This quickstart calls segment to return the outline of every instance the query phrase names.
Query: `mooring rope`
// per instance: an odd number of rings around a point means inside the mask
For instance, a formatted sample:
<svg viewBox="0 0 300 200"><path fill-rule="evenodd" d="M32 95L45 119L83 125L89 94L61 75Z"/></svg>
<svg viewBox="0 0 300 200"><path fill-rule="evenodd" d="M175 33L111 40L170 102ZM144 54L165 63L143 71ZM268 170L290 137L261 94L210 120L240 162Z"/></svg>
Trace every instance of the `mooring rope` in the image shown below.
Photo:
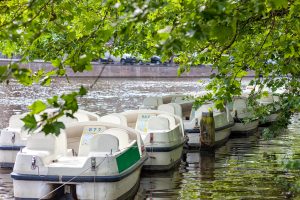
<svg viewBox="0 0 300 200"><path fill-rule="evenodd" d="M93 166L89 167L76 176L75 176L68 181L64 183L50 192L38 199L40 200L55 192L59 189L63 187L74 180L74 179L83 174L87 171L92 168L92 167ZM104 158L98 165L97 164L95 168L97 169L105 160L107 158L107 154L105 158L104 156ZM95 176L94 179L95 181ZM94 192L95 194L95 191Z"/></svg>

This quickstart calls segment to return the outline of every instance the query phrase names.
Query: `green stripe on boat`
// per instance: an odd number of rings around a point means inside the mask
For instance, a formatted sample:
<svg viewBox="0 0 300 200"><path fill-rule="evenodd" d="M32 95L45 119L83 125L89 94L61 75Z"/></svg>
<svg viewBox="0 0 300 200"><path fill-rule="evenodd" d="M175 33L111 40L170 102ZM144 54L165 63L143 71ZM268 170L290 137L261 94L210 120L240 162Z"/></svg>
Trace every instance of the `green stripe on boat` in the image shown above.
<svg viewBox="0 0 300 200"><path fill-rule="evenodd" d="M140 158L139 150L136 142L135 144L122 154L120 155L116 158L118 167L119 174L120 173L127 169L137 162Z"/></svg>

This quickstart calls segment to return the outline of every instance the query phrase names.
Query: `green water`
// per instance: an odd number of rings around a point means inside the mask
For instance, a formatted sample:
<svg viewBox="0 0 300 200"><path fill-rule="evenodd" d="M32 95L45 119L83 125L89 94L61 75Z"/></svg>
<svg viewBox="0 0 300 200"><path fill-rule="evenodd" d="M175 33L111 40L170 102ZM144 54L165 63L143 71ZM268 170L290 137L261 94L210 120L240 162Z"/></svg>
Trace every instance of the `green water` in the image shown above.
<svg viewBox="0 0 300 200"><path fill-rule="evenodd" d="M267 141L263 140L258 133L248 137L231 139L223 146L212 153L186 152L180 165L174 170L159 173L143 172L141 179L141 186L135 199L243 199L300 199L300 170L287 170L285 164L291 159L300 159L300 116L296 115L288 129L277 138ZM95 112L101 115L112 112L118 112L129 109L137 109L145 96L156 94L160 95L175 92L189 93L201 90L202 86L196 84L197 79L101 79L85 98L80 99L80 108ZM71 91L83 84L88 87L94 80L80 78L82 79L71 79L71 85L64 80L55 80L51 87L32 87L28 88L12 83L8 86L0 85L0 116L1 128L7 126L9 116L18 111L24 111L28 105L37 99L43 99L55 94L60 94L64 91ZM0 170L0 199L13 199L13 185L9 174L11 170Z"/></svg>

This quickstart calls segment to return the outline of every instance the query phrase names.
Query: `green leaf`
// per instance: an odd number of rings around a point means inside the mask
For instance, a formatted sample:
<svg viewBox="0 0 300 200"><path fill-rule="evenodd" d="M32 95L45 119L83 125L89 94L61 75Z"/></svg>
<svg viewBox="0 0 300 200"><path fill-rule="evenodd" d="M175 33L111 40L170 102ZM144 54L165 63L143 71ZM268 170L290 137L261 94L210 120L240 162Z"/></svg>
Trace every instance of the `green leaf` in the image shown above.
<svg viewBox="0 0 300 200"><path fill-rule="evenodd" d="M34 115L33 114L29 114L27 115L23 118L22 119L22 120L24 123L25 128L30 130L34 130L37 126L37 122Z"/></svg>
<svg viewBox="0 0 300 200"><path fill-rule="evenodd" d="M83 86L81 86L79 91L79 95L82 96L86 95L87 93L86 87L85 89Z"/></svg>
<svg viewBox="0 0 300 200"><path fill-rule="evenodd" d="M31 114L37 114L43 111L47 108L47 105L41 101L39 100L36 101L31 105L27 107L31 110Z"/></svg>
<svg viewBox="0 0 300 200"><path fill-rule="evenodd" d="M61 122L55 122L51 123L47 123L43 128L42 131L47 135L51 133L55 134L57 137L60 133L60 129L64 129L65 127L65 125Z"/></svg>

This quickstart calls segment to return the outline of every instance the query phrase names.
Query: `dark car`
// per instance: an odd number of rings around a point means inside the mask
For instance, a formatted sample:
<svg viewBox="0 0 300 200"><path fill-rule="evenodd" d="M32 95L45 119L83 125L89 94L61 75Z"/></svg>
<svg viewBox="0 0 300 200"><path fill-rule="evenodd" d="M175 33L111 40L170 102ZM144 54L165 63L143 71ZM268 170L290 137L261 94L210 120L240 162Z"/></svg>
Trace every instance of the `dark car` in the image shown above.
<svg viewBox="0 0 300 200"><path fill-rule="evenodd" d="M162 62L160 57L158 56L152 56L150 62L156 64L161 64Z"/></svg>
<svg viewBox="0 0 300 200"><path fill-rule="evenodd" d="M129 64L133 64L137 63L137 61L136 57L133 56L129 54L124 54L121 59L120 62L122 65Z"/></svg>

